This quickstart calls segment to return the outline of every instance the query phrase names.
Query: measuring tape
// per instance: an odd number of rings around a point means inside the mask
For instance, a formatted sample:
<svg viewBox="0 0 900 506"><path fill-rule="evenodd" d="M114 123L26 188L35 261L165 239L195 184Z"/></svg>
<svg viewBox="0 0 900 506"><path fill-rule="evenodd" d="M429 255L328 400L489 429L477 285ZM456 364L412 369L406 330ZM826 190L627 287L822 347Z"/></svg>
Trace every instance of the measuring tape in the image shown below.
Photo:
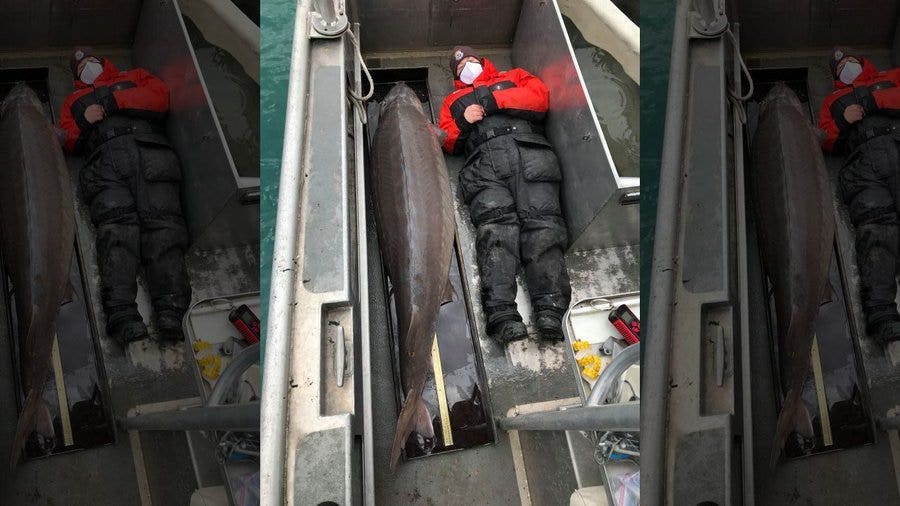
<svg viewBox="0 0 900 506"><path fill-rule="evenodd" d="M52 348L52 362L56 389L58 398L63 435L64 445L68 447L74 445L73 433L69 413L69 409L59 348L58 337L54 336Z"/></svg>
<svg viewBox="0 0 900 506"><path fill-rule="evenodd" d="M817 398L820 415L823 440L825 446L832 446L833 440L824 382L824 377L819 352L817 337L814 333L811 354L811 359L814 376Z"/></svg>
<svg viewBox="0 0 900 506"><path fill-rule="evenodd" d="M449 410L442 369L437 335L435 332L432 349L432 358L433 370L435 378L435 385L437 393L437 399L441 421L444 446L453 446L453 439L450 421Z"/></svg>

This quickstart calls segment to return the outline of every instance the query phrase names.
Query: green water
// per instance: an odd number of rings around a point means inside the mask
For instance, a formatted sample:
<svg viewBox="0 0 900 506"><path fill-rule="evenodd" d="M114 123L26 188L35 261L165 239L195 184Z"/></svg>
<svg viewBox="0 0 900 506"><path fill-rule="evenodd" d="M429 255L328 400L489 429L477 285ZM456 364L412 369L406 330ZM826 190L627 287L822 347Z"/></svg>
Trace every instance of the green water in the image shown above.
<svg viewBox="0 0 900 506"><path fill-rule="evenodd" d="M260 221L261 246L261 314L268 315L268 307L277 200L288 84L296 2L292 0L268 0L260 3L261 33L260 70L261 83L260 94L261 140L260 157L261 199ZM264 343L266 328L264 315L262 329Z"/></svg>
<svg viewBox="0 0 900 506"><path fill-rule="evenodd" d="M565 25L592 102L618 174L624 177L640 177L639 161L640 149L640 87L625 72L621 65L606 51L590 44L572 21L564 16Z"/></svg>
<svg viewBox="0 0 900 506"><path fill-rule="evenodd" d="M641 307L648 307L649 286L651 267L657 203L659 172L664 129L670 54L672 44L673 18L676 2L661 0L642 0L641 7L641 142L640 150L641 190L641 223L640 227L641 251L646 253L641 255Z"/></svg>
<svg viewBox="0 0 900 506"><path fill-rule="evenodd" d="M188 17L183 17L196 57L213 103L237 172L241 177L257 177L259 173L259 141L260 137L259 122L259 98L260 87L244 70L238 61L226 51L206 41L197 26Z"/></svg>

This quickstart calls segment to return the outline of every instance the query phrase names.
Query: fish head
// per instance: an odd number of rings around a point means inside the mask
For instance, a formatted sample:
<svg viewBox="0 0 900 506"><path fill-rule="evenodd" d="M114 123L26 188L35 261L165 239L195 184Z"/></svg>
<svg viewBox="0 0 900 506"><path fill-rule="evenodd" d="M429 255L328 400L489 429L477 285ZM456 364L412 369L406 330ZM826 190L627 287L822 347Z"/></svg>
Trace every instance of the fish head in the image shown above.
<svg viewBox="0 0 900 506"><path fill-rule="evenodd" d="M773 109L777 106L784 105L795 108L799 111L803 112L803 106L795 92L783 82L777 82L767 94L760 105L760 113L765 114L768 109Z"/></svg>
<svg viewBox="0 0 900 506"><path fill-rule="evenodd" d="M381 102L381 113L384 114L388 109L402 105L411 106L424 114L421 101L415 91L403 82L399 82L395 84Z"/></svg>
<svg viewBox="0 0 900 506"><path fill-rule="evenodd" d="M43 109L43 104L35 92L26 83L22 82L14 86L10 92L4 98L2 104L0 107L0 113L4 113L8 107L18 103L24 103L39 109Z"/></svg>

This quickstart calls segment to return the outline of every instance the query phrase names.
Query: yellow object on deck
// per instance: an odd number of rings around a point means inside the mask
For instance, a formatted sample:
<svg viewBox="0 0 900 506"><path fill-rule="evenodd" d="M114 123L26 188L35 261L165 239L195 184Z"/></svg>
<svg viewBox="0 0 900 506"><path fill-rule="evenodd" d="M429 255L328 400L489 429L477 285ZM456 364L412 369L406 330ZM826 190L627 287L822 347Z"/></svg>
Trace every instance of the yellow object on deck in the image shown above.
<svg viewBox="0 0 900 506"><path fill-rule="evenodd" d="M198 365L202 376L210 381L214 381L220 376L222 367L222 358L213 347L211 343L203 340L198 340L194 342L193 347Z"/></svg>
<svg viewBox="0 0 900 506"><path fill-rule="evenodd" d="M603 366L603 361L599 355L593 354L589 354L576 359L583 375L592 380L597 378Z"/></svg>
<svg viewBox="0 0 900 506"><path fill-rule="evenodd" d="M573 342L573 348L576 352L585 350L590 349L591 345L589 342L582 340L577 340Z"/></svg>

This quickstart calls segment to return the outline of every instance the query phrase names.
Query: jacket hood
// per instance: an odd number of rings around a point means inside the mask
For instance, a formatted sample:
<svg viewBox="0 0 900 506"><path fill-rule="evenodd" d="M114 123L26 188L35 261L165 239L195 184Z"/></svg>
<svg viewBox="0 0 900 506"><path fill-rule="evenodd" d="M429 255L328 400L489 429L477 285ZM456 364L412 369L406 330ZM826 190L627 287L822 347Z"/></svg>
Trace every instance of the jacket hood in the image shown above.
<svg viewBox="0 0 900 506"><path fill-rule="evenodd" d="M859 57L858 58L862 65L862 71L859 76L857 76L853 83L860 81L866 81L874 77L878 73L878 69L866 58ZM835 89L843 89L852 86L844 83L838 79L834 79L834 83Z"/></svg>
<svg viewBox="0 0 900 506"><path fill-rule="evenodd" d="M461 89L475 85L482 81L488 81L494 78L499 72L491 61L486 58L481 58L480 61L483 67L483 71L475 80L471 85L464 84L460 79L456 78L454 82L455 89Z"/></svg>
<svg viewBox="0 0 900 506"><path fill-rule="evenodd" d="M120 72L112 62L105 58L100 58L101 62L103 66L103 70L100 75L96 78L95 83L107 80L117 75ZM74 85L76 89L83 89L92 86L85 83L77 76L74 79Z"/></svg>

